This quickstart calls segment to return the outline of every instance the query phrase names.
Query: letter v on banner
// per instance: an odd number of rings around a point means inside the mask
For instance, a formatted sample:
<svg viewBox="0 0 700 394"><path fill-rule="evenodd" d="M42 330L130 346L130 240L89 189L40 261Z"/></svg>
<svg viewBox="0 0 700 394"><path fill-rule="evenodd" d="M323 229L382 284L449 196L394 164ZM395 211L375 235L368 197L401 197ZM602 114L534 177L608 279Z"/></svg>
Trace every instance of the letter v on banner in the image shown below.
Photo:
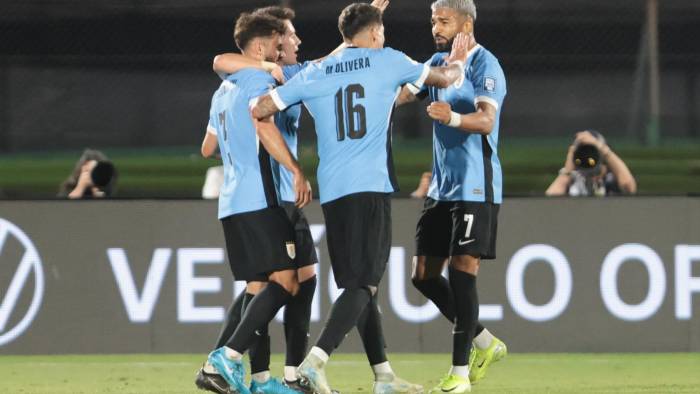
<svg viewBox="0 0 700 394"><path fill-rule="evenodd" d="M141 295L139 296L130 266L124 249L120 248L108 248L107 253L115 279L127 313L131 322L140 323L145 323L150 321L153 311L161 289L172 253L172 250L168 248L159 248L155 250L145 279Z"/></svg>

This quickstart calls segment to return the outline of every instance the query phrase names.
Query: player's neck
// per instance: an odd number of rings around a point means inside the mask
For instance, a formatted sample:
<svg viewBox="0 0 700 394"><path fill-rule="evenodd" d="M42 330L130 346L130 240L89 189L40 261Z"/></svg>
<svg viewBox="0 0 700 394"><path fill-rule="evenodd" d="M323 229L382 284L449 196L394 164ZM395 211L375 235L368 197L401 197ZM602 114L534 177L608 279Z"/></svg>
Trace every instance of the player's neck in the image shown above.
<svg viewBox="0 0 700 394"><path fill-rule="evenodd" d="M264 57L264 55L250 52L251 51L242 51L242 55L250 59L258 61L262 61L265 60Z"/></svg>

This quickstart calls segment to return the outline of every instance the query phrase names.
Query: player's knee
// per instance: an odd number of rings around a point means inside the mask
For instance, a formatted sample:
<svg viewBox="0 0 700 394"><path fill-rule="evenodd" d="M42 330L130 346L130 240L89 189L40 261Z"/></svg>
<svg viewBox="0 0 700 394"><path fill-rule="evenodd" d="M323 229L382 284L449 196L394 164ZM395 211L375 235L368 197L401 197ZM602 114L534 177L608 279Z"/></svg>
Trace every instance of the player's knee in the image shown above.
<svg viewBox="0 0 700 394"><path fill-rule="evenodd" d="M454 269L471 274L476 276L478 273L480 265L480 260L478 257L466 255L461 256L453 256L450 260L450 266Z"/></svg>
<svg viewBox="0 0 700 394"><path fill-rule="evenodd" d="M298 269L297 272L298 280L300 283L310 279L316 275L315 266L313 265L308 265L310 266L305 266Z"/></svg>
<svg viewBox="0 0 700 394"><path fill-rule="evenodd" d="M378 288L376 286L372 286L370 285L365 287L369 292L370 294L370 296L374 296L377 292Z"/></svg>
<svg viewBox="0 0 700 394"><path fill-rule="evenodd" d="M258 293L264 289L267 284L266 282L258 281L251 281L246 284L246 292L249 294L257 295Z"/></svg>
<svg viewBox="0 0 700 394"><path fill-rule="evenodd" d="M273 281L285 289L289 293L294 296L298 293L299 289L299 283L297 279L296 272L295 270L286 270L273 273L270 277L270 281Z"/></svg>

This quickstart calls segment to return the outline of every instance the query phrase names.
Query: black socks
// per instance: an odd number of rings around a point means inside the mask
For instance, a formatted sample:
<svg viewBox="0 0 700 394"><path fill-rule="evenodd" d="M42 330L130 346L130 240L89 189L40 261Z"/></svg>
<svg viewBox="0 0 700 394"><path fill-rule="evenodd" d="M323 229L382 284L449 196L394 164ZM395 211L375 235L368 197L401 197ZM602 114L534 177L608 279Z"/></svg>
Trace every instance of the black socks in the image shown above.
<svg viewBox="0 0 700 394"><path fill-rule="evenodd" d="M376 292L371 298L370 302L360 316L357 322L357 328L363 344L370 366L379 364L387 361L385 349L386 348L381 321L381 315L378 304Z"/></svg>
<svg viewBox="0 0 700 394"><path fill-rule="evenodd" d="M479 308L476 286L476 276L449 267L449 280L450 286L454 295L456 319L453 334L453 365L458 366L463 366L468 364L468 356L470 352L475 331L478 320Z"/></svg>
<svg viewBox="0 0 700 394"><path fill-rule="evenodd" d="M323 350L329 355L338 347L348 332L356 325L359 317L368 305L371 298L371 293L369 289L365 288L356 288L352 289L345 289L332 306L331 312L326 324L318 340L316 345Z"/></svg>
<svg viewBox="0 0 700 394"><path fill-rule="evenodd" d="M450 285L447 279L440 275L435 278L430 278L422 280L417 279L413 279L412 282L417 289L427 298L431 300L438 308L443 315L450 321L454 323L455 319L455 312L454 299Z"/></svg>
<svg viewBox="0 0 700 394"><path fill-rule="evenodd" d="M312 303L317 283L316 275L300 283L298 294L291 298L286 306L284 314L284 327L286 342L286 366L296 366L300 365L306 354L308 343L309 326L310 320Z"/></svg>
<svg viewBox="0 0 700 394"><path fill-rule="evenodd" d="M242 315L242 309L246 293L245 291L238 295L229 309L228 312L225 323L220 333L214 349L224 346L231 337L240 322Z"/></svg>

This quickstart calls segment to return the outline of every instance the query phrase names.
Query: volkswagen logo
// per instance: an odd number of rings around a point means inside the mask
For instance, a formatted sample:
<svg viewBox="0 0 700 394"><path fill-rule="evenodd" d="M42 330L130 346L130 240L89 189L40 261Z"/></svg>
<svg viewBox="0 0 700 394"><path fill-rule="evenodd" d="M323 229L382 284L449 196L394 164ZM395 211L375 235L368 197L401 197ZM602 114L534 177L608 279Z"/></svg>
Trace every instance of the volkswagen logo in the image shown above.
<svg viewBox="0 0 700 394"><path fill-rule="evenodd" d="M9 239L14 238L22 247L21 257L17 265L5 258L0 259L0 272L9 273L10 280L7 288L0 288L0 346L11 342L23 333L31 324L40 308L44 291L44 277L42 265L38 251L30 239L19 227L4 219L0 218L0 258L3 254L3 249ZM34 279L34 291L29 308L25 311L23 316L14 326L8 327L12 315L19 316L22 311L14 311L23 289L30 283L30 277L33 272ZM10 271L16 267L15 273Z"/></svg>

